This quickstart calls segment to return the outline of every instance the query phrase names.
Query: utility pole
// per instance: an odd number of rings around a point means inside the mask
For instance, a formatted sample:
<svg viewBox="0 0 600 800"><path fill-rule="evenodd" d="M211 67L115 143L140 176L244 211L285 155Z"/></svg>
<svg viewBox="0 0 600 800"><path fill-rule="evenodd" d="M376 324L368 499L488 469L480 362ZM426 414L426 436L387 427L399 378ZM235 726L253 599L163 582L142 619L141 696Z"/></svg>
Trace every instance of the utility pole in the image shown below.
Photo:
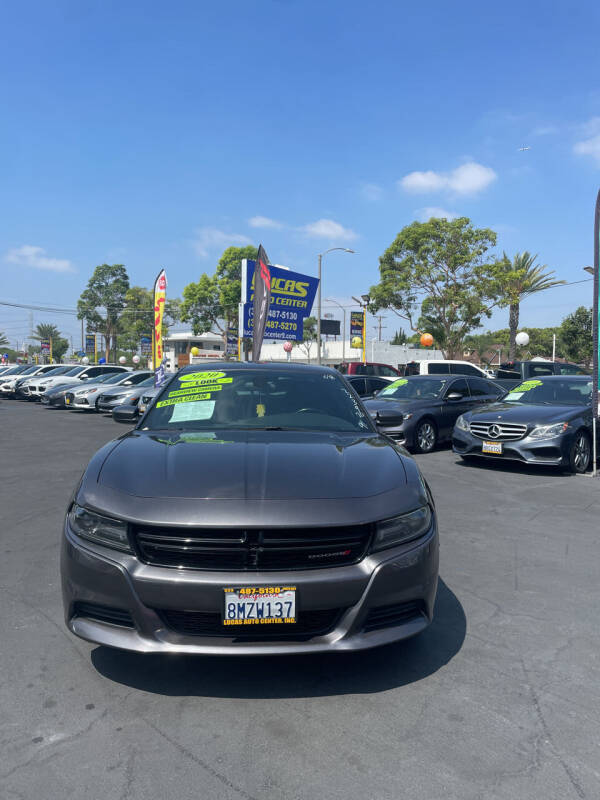
<svg viewBox="0 0 600 800"><path fill-rule="evenodd" d="M381 315L377 315L376 317L378 320L378 341L382 341L382 328L386 328L388 326L383 326L381 321L385 319L385 317Z"/></svg>
<svg viewBox="0 0 600 800"><path fill-rule="evenodd" d="M81 322L81 350L85 352L84 331L84 321L82 317Z"/></svg>

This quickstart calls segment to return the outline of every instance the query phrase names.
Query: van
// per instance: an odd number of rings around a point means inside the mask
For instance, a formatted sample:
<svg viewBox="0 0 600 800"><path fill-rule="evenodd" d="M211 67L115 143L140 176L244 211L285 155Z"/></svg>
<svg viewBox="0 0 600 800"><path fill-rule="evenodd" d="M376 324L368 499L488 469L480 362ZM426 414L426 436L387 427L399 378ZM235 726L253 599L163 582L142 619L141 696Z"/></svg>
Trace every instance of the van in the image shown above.
<svg viewBox="0 0 600 800"><path fill-rule="evenodd" d="M346 376L353 375L384 377L399 377L403 374L397 369L387 364L372 362L341 362L343 363L333 365L340 373Z"/></svg>

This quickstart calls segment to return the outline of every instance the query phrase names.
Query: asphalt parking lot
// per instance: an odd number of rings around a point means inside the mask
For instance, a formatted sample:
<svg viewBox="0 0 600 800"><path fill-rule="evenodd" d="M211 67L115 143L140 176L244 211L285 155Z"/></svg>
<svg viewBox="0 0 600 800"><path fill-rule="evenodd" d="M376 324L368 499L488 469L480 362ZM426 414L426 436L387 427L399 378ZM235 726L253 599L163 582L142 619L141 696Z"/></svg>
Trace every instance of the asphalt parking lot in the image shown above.
<svg viewBox="0 0 600 800"><path fill-rule="evenodd" d="M211 658L141 656L105 649L74 638L64 627L59 589L58 548L62 519L71 491L94 450L126 429L106 418L2 400L0 594L0 799L141 798L326 800L358 798L428 800L600 798L600 480L510 466L465 466L447 449L418 458L438 504L441 533L441 581L434 624L417 639L364 654L294 658Z"/></svg>

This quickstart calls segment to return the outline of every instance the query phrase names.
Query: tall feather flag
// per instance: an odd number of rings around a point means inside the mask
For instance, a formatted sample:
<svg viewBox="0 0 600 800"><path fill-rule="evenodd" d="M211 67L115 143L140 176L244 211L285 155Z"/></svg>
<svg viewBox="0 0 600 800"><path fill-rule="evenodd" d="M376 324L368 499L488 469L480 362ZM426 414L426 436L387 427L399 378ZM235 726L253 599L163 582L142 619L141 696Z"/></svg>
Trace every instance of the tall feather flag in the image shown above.
<svg viewBox="0 0 600 800"><path fill-rule="evenodd" d="M254 276L253 321L252 360L259 361L261 349L266 327L271 298L271 277L268 257L261 243L259 247Z"/></svg>
<svg viewBox="0 0 600 800"><path fill-rule="evenodd" d="M165 380L165 372L163 346L163 320L165 307L167 282L165 269L162 269L155 280L154 289L154 322L153 345L153 367L155 371L155 387L159 388Z"/></svg>

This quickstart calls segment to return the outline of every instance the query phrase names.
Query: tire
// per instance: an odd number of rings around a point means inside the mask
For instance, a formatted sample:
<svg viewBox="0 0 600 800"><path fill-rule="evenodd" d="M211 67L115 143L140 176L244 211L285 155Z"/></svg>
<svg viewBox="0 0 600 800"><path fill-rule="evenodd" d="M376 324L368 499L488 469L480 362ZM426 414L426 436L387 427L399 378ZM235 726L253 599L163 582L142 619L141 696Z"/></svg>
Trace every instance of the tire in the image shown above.
<svg viewBox="0 0 600 800"><path fill-rule="evenodd" d="M438 433L434 422L430 419L423 419L417 426L414 437L415 446L414 447L415 451L419 453L429 453L433 451L437 445Z"/></svg>
<svg viewBox="0 0 600 800"><path fill-rule="evenodd" d="M572 474L584 474L588 469L591 463L592 455L591 440L587 433L583 430L579 430L575 435L569 454L569 469Z"/></svg>

